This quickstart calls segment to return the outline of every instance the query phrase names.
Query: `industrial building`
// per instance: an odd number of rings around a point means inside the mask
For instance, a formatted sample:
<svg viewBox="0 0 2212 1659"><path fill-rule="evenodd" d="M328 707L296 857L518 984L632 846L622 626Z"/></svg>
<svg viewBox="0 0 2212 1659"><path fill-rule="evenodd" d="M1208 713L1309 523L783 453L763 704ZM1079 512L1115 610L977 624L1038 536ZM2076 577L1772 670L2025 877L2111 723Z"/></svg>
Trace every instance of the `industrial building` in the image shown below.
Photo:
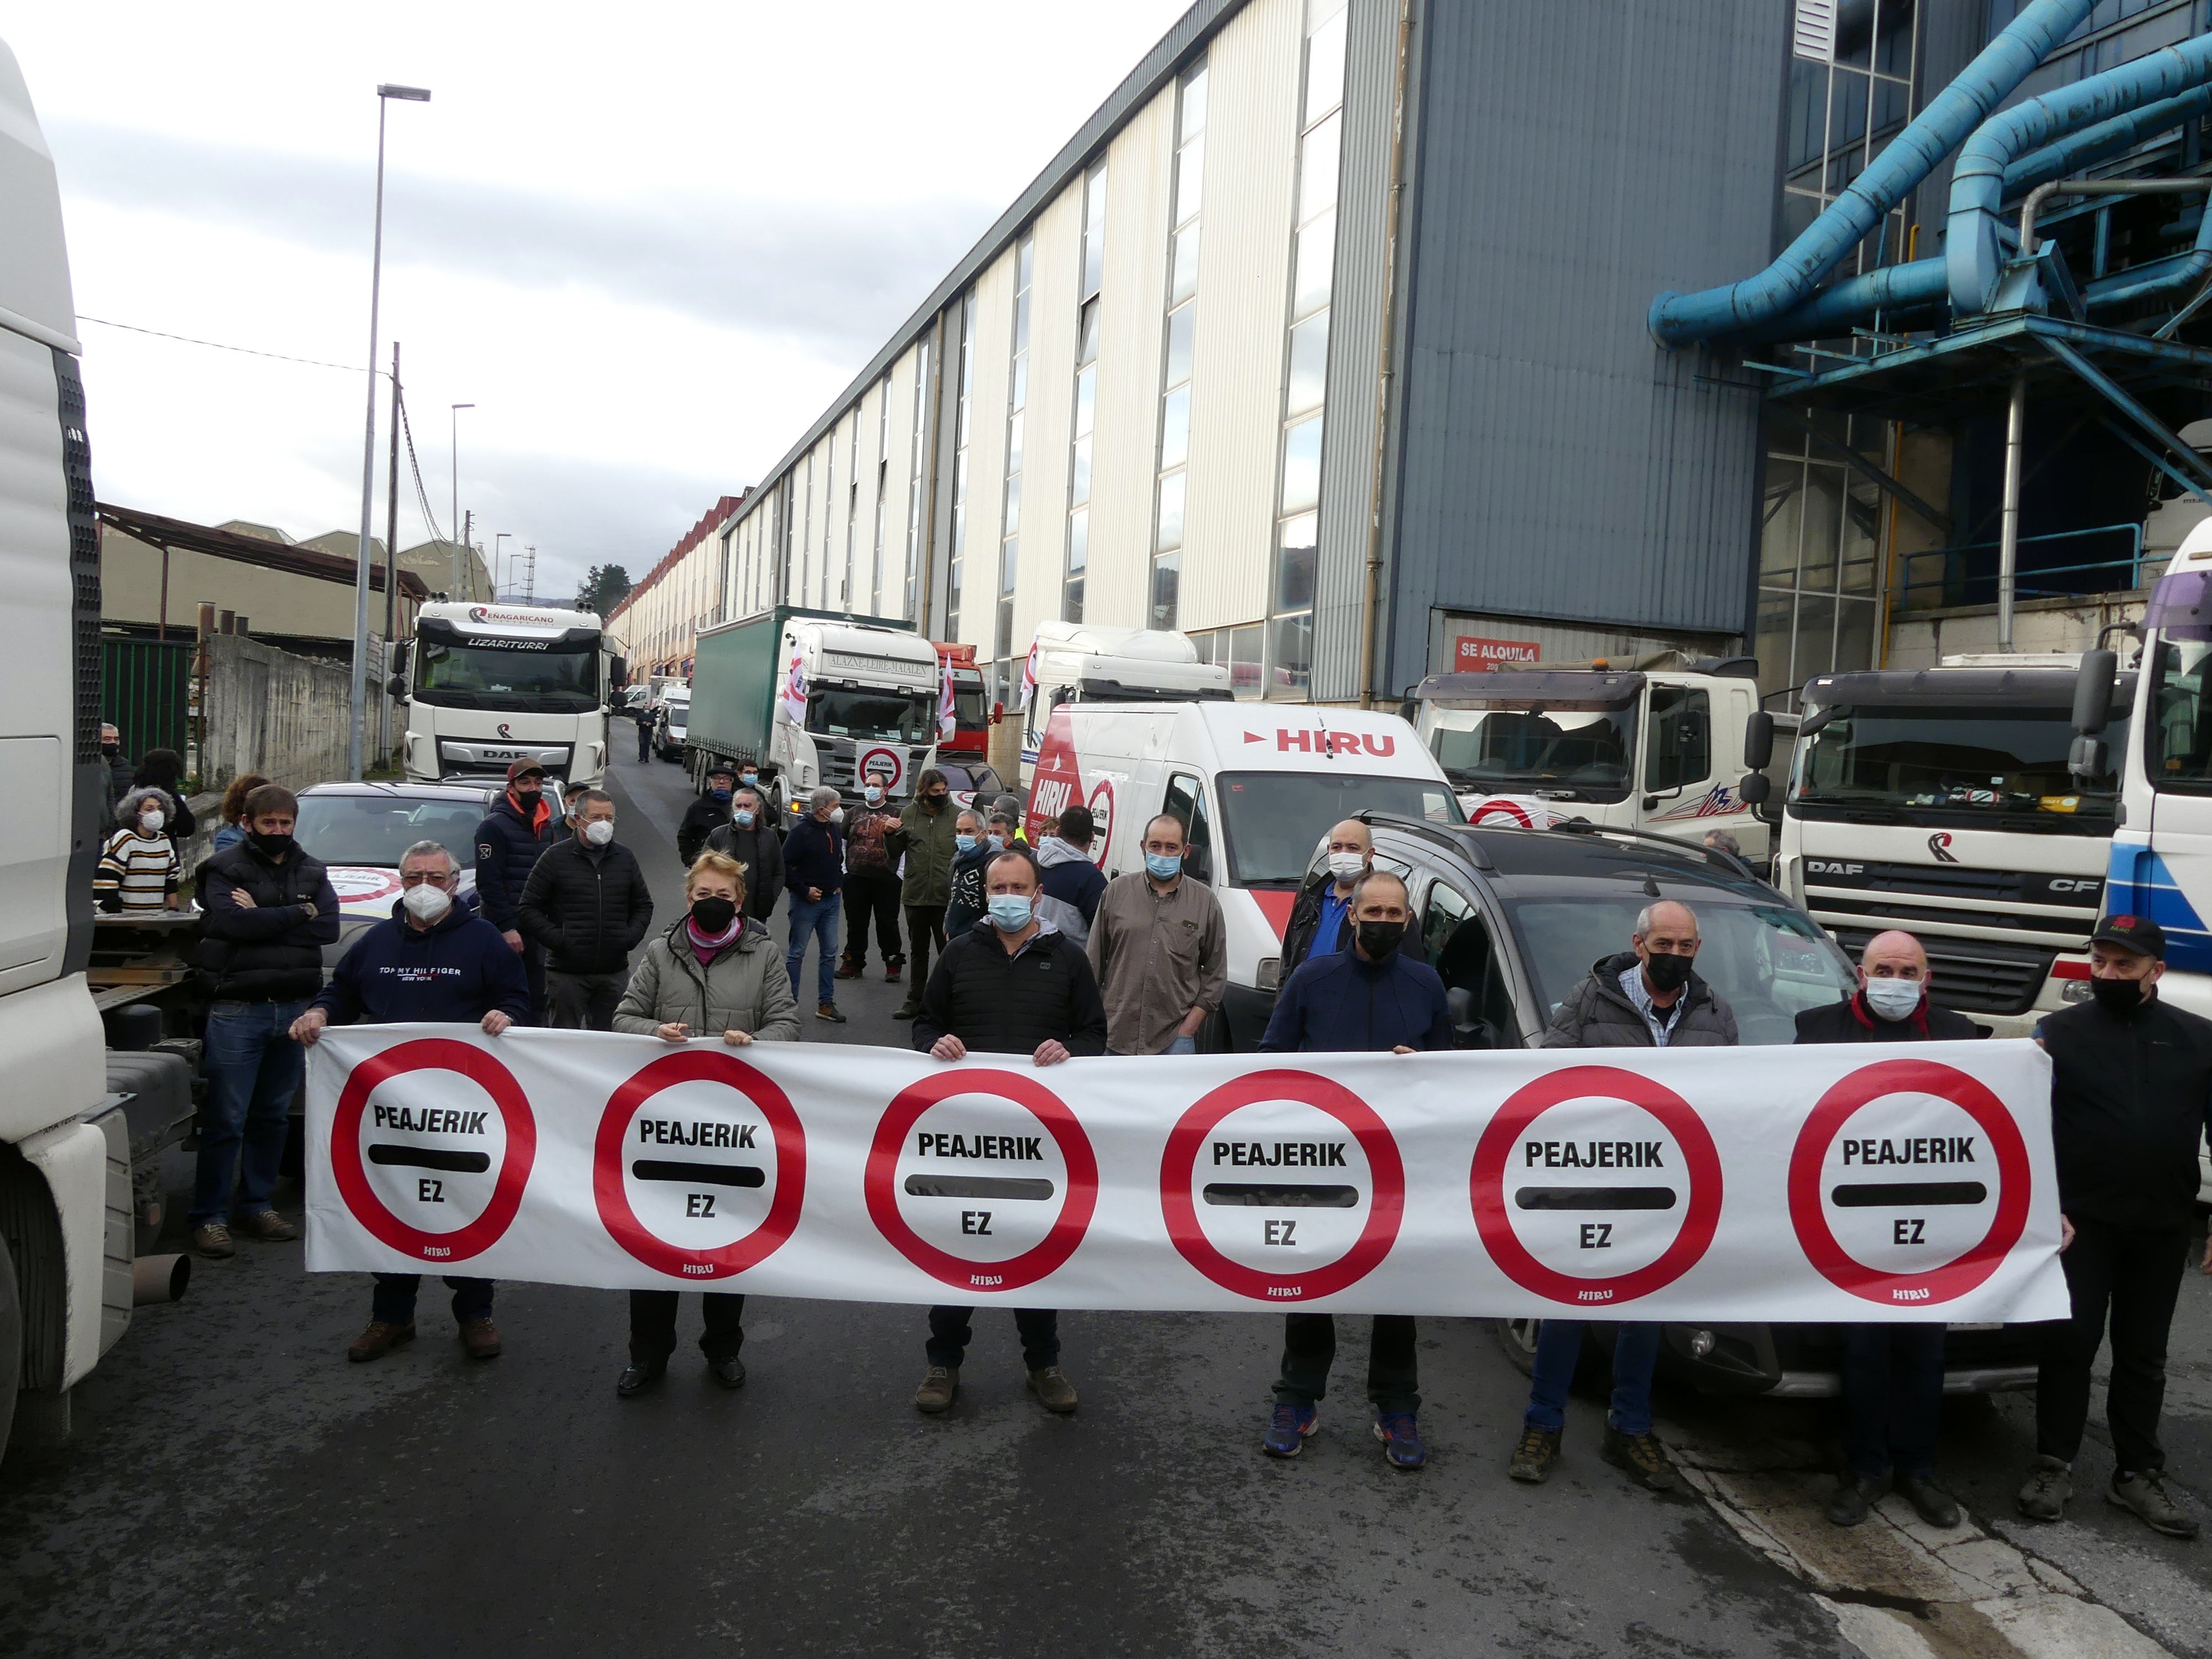
<svg viewBox="0 0 2212 1659"><path fill-rule="evenodd" d="M1553 0L1533 8L1400 0L1199 0L706 541L699 616L734 617L776 602L896 616L975 648L1006 696L1041 620L1181 629L1250 697L1394 701L1427 672L1503 654L1561 660L1662 647L1756 653L1767 691L1997 629L2000 564L2016 567L2007 615L2083 619L2149 579L2144 526L2179 539L2171 499L2212 481L2177 428L2204 412L2195 292L2212 265L2201 197L2059 194L2045 209L2039 260L2014 258L2022 174L1954 161L2005 110L2034 116L2012 159L2171 180L2201 170L2207 0ZM1972 239L1979 289L1948 278L1946 228Z"/></svg>

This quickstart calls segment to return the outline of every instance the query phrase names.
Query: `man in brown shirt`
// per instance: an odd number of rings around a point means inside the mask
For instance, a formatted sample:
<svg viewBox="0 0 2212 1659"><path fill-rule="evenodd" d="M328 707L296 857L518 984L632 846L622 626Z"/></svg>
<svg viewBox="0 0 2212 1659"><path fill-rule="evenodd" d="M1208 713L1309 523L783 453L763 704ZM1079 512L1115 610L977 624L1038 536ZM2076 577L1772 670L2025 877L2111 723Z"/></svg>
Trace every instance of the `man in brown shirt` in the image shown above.
<svg viewBox="0 0 2212 1659"><path fill-rule="evenodd" d="M1226 984L1225 930L1221 907L1208 886L1184 874L1187 829L1173 814L1161 813L1146 823L1143 848L1146 867L1116 878L1106 887L1091 927L1087 950L1108 1011L1109 1052L1122 1054L1194 1054L1197 1032L1222 1001Z"/></svg>

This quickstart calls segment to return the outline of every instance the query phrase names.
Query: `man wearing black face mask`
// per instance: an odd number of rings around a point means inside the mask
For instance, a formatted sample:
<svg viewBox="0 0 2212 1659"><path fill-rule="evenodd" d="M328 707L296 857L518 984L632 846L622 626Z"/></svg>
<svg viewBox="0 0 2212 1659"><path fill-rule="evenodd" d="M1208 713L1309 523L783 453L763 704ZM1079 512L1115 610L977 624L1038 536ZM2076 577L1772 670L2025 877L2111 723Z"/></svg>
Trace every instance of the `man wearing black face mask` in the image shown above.
<svg viewBox="0 0 2212 1659"><path fill-rule="evenodd" d="M676 838L679 858L686 870L694 863L714 830L731 822L735 775L726 767L717 767L708 773L707 794L695 798L687 808L678 825Z"/></svg>
<svg viewBox="0 0 2212 1659"><path fill-rule="evenodd" d="M2089 1407L2092 1366L2109 1324L2112 1360L2106 1402L2115 1469L2106 1496L2164 1534L2193 1538L2199 1524L2165 1489L2158 1425L2163 1399L2167 1338L2193 1229L2199 1139L2212 1121L2212 1023L2169 1006L2156 993L2166 963L2163 931L2148 917L2107 915L2091 936L2091 1001L2049 1016L2037 1034L2052 1062L2052 1136L2062 1216L2062 1261L2071 1298L2071 1321L2055 1328L2040 1364L2037 1395L2037 1458L2016 1500L2021 1514L2042 1522L2061 1519Z"/></svg>

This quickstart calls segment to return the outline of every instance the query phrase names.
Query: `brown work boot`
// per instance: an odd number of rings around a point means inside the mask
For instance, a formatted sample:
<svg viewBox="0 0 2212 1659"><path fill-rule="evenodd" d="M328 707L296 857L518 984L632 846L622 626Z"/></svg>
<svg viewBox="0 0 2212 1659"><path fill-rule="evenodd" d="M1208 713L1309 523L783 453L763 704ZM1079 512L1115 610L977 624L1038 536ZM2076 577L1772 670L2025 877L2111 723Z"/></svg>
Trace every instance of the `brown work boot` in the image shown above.
<svg viewBox="0 0 2212 1659"><path fill-rule="evenodd" d="M374 1320L361 1335L353 1340L347 1352L350 1362L364 1362L377 1359L400 1346L413 1340L416 1330L412 1322L402 1325Z"/></svg>
<svg viewBox="0 0 2212 1659"><path fill-rule="evenodd" d="M915 1404L920 1411L930 1414L939 1414L948 1409L957 1390L959 1369L930 1366L915 1396Z"/></svg>
<svg viewBox="0 0 2212 1659"><path fill-rule="evenodd" d="M236 1255L229 1228L221 1220L212 1220L203 1224L194 1230L191 1242L194 1253L205 1259L226 1259Z"/></svg>
<svg viewBox="0 0 2212 1659"><path fill-rule="evenodd" d="M248 1237L272 1243L295 1242L301 1237L300 1229L283 1218L279 1212L271 1208L234 1219L234 1229Z"/></svg>
<svg viewBox="0 0 2212 1659"><path fill-rule="evenodd" d="M1560 1455L1561 1432L1532 1426L1524 1426L1509 1466L1509 1477L1526 1483L1540 1484L1546 1481Z"/></svg>
<svg viewBox="0 0 2212 1659"><path fill-rule="evenodd" d="M1670 1491L1677 1485L1677 1473L1657 1437L1649 1433L1629 1435L1608 1424L1601 1449L1602 1457L1629 1473L1632 1479L1650 1490Z"/></svg>
<svg viewBox="0 0 2212 1659"><path fill-rule="evenodd" d="M1058 1365L1053 1365L1028 1371L1027 1386L1047 1411L1060 1414L1073 1413L1078 1405L1077 1392Z"/></svg>
<svg viewBox="0 0 2212 1659"><path fill-rule="evenodd" d="M484 1360L498 1357L501 1352L501 1341L495 1326L489 1315L466 1321L459 1327L459 1338L471 1359Z"/></svg>

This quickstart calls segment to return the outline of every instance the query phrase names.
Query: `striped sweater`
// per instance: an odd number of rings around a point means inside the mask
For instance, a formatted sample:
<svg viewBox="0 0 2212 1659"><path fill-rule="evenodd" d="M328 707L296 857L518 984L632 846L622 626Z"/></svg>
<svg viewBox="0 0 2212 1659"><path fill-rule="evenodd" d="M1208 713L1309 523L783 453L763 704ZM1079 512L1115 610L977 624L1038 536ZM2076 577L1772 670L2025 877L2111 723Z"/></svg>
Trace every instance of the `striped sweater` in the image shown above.
<svg viewBox="0 0 2212 1659"><path fill-rule="evenodd" d="M105 843L94 880L94 902L105 912L158 912L165 908L180 884L180 860L167 836L145 836L129 826L112 832Z"/></svg>

